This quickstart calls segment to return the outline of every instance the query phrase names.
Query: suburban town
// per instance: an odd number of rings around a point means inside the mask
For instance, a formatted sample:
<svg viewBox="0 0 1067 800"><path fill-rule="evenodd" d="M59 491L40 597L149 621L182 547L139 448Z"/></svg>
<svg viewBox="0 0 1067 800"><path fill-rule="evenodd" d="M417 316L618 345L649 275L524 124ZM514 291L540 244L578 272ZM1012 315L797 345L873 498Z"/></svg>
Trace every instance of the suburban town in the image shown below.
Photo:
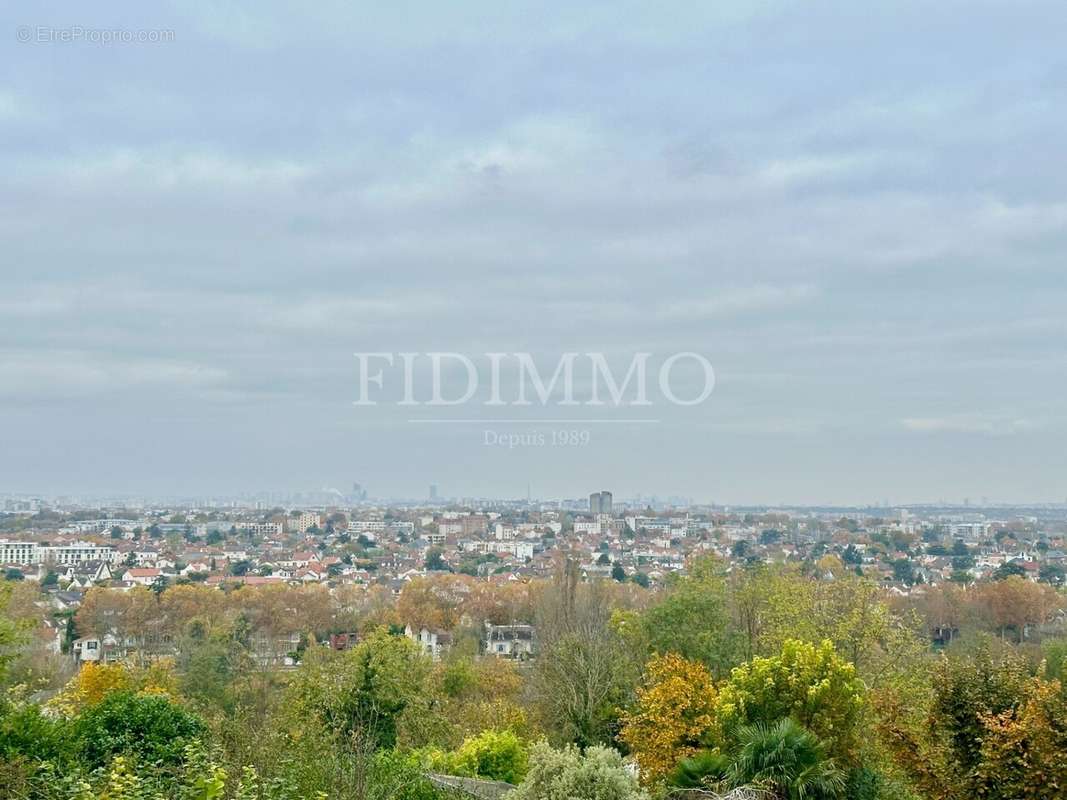
<svg viewBox="0 0 1067 800"><path fill-rule="evenodd" d="M563 557L576 563L583 581L608 580L656 590L683 574L692 559L711 554L730 569L748 569L758 564L799 566L828 581L846 572L869 578L892 595L918 602L939 584L963 586L1010 575L1058 589L1067 577L1067 508L986 508L740 509L616 503L610 491L597 491L583 501L515 501L466 506L433 498L424 505L393 506L368 502L357 484L355 505L267 509L242 507L96 508L55 507L38 499L6 502L23 510L0 514L0 564L6 581L30 581L42 587L40 642L75 661L119 661L144 644L143 638L123 634L120 626L89 631L68 623L93 587L121 594L144 588L161 597L171 586L199 585L227 593L238 587L319 587L338 604L360 607L399 600L413 581L464 575L471 586L512 587L550 578ZM479 649L488 655L525 659L536 657L537 634L530 608L516 616L479 621ZM450 646L454 630L425 626L425 619L405 619L390 617L435 660ZM290 630L279 631L282 647L271 646L261 656L292 667L299 644L314 623L294 615ZM360 630L319 628L334 646L347 647L359 641ZM150 643L152 656L176 656L176 638L164 637ZM1047 624L1063 612L1053 601L1046 617L1026 621L1025 627ZM938 621L928 633L939 642L952 632Z"/></svg>

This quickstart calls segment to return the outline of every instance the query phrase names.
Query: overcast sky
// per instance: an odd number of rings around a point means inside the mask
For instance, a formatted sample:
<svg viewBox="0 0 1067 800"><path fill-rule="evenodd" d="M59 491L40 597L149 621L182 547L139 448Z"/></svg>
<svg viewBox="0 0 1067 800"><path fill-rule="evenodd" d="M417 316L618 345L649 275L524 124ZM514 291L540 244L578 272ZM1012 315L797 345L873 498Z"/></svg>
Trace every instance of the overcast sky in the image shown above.
<svg viewBox="0 0 1067 800"><path fill-rule="evenodd" d="M0 99L0 491L181 493L364 486L374 495L423 496L432 482L446 495L575 496L599 489L729 502L1063 501L1067 494L1067 157L1067 8L1061 0L898 2L500 3L273 3L258 1L199 4L5 4ZM552 430L525 423L410 424L411 409L357 407L356 351L532 352L550 372L561 352L603 352L624 368L633 352L697 351L715 364L716 390L700 407L642 409L659 424L567 424L591 433L588 447L490 447L484 434ZM154 43L41 42L37 27L173 31L173 41ZM506 417L591 415L590 409L509 409ZM486 409L471 405L449 415L481 417Z"/></svg>

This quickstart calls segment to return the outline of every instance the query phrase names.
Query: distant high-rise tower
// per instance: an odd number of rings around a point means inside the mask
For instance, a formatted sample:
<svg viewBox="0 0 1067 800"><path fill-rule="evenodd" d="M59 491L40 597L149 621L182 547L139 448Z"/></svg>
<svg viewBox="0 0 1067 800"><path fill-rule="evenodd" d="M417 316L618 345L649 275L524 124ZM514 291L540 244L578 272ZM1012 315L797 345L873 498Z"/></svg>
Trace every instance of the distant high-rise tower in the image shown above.
<svg viewBox="0 0 1067 800"><path fill-rule="evenodd" d="M438 498L438 488L436 484L431 484L429 487L429 499L432 501L436 501Z"/></svg>
<svg viewBox="0 0 1067 800"><path fill-rule="evenodd" d="M602 491L590 494L589 499L589 509L591 514L611 514L613 509L613 497L611 492L607 491Z"/></svg>

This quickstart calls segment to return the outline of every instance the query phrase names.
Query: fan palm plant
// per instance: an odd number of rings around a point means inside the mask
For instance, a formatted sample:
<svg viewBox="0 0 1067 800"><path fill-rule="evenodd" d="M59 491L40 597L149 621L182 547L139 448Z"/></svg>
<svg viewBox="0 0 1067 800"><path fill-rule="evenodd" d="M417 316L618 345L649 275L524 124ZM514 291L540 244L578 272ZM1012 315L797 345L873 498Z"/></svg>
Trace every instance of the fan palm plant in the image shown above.
<svg viewBox="0 0 1067 800"><path fill-rule="evenodd" d="M831 800L842 797L845 784L845 775L832 758L826 756L826 748L821 740L788 716L769 726L761 723L743 727L737 731L737 751L729 771L729 780L735 785L764 787L783 800Z"/></svg>
<svg viewBox="0 0 1067 800"><path fill-rule="evenodd" d="M670 785L682 789L693 789L704 788L710 785L721 784L729 773L733 761L727 756L717 751L701 751L693 756L681 761L670 776Z"/></svg>

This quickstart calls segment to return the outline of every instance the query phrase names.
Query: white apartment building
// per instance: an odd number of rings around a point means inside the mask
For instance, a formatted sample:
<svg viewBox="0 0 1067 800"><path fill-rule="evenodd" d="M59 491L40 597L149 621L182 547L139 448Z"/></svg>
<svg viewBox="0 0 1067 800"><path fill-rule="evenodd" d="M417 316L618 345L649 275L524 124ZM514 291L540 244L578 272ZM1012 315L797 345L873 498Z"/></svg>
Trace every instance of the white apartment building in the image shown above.
<svg viewBox="0 0 1067 800"><path fill-rule="evenodd" d="M439 532L425 531L420 534L420 538L428 542L432 545L445 545L447 537L446 534Z"/></svg>
<svg viewBox="0 0 1067 800"><path fill-rule="evenodd" d="M573 524L573 529L575 534L597 534L601 533L601 522L594 520L576 520Z"/></svg>
<svg viewBox="0 0 1067 800"><path fill-rule="evenodd" d="M34 542L25 542L4 540L0 539L0 564L33 564L39 562L38 544Z"/></svg>
<svg viewBox="0 0 1067 800"><path fill-rule="evenodd" d="M534 554L534 543L522 541L468 540L458 542L459 549L465 552L472 552L481 554L500 553L509 553L520 559L532 558Z"/></svg>
<svg viewBox="0 0 1067 800"><path fill-rule="evenodd" d="M534 543L522 541L510 541L497 544L494 549L494 552L508 552L521 559L531 559L534 554Z"/></svg>
<svg viewBox="0 0 1067 800"><path fill-rule="evenodd" d="M241 522L236 525L237 529L246 531L253 535L268 536L280 536L283 532L283 527L282 523L274 522Z"/></svg>
<svg viewBox="0 0 1067 800"><path fill-rule="evenodd" d="M138 520L114 518L107 518L103 519L75 521L69 524L65 529L73 532L90 533L100 533L107 532L116 527L125 530L132 530L139 525ZM147 523L144 527L148 527Z"/></svg>
<svg viewBox="0 0 1067 800"><path fill-rule="evenodd" d="M74 564L86 561L99 560L114 564L118 559L118 553L112 546L100 545L90 542L74 542L69 544L43 547L39 548L42 553L41 561L52 562L62 565Z"/></svg>
<svg viewBox="0 0 1067 800"><path fill-rule="evenodd" d="M455 536L463 534L463 524L459 522L450 522L442 521L438 523L438 529L440 533L446 536Z"/></svg>
<svg viewBox="0 0 1067 800"><path fill-rule="evenodd" d="M350 534L369 533L376 533L384 531L386 527L385 521L381 519L359 519L355 520L350 520L347 529Z"/></svg>
<svg viewBox="0 0 1067 800"><path fill-rule="evenodd" d="M50 546L42 546L35 542L24 542L5 540L0 540L0 563L23 564L35 564L45 562L66 565L76 564L84 561L99 560L114 564L119 554L112 547L88 542L79 542Z"/></svg>
<svg viewBox="0 0 1067 800"><path fill-rule="evenodd" d="M298 517L292 518L291 523L296 532L303 534L313 527L320 527L320 515L316 512L302 512Z"/></svg>

